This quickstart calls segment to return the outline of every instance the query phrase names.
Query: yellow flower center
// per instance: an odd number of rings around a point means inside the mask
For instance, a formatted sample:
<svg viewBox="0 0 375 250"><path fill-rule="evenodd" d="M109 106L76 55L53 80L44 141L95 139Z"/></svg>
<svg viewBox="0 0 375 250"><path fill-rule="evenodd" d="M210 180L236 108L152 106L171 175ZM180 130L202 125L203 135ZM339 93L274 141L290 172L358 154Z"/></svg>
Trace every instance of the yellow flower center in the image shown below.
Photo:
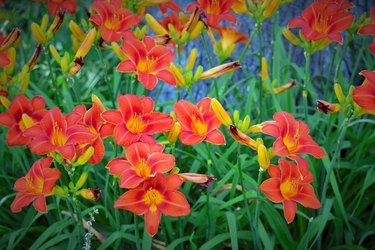
<svg viewBox="0 0 375 250"><path fill-rule="evenodd" d="M313 26L312 24L313 29L319 32L324 34L328 34L330 24L332 20L332 16L328 16L318 13L318 15L316 19L314 21Z"/></svg>
<svg viewBox="0 0 375 250"><path fill-rule="evenodd" d="M299 130L298 127L293 136L292 136L288 134L285 137L284 135L283 141L285 145L288 149L289 152L291 153L295 152L298 148L299 144L299 139L300 137Z"/></svg>
<svg viewBox="0 0 375 250"><path fill-rule="evenodd" d="M287 179L287 180L282 183L281 182L280 188L282 195L286 200L291 200L298 192L299 182L295 180L293 180Z"/></svg>
<svg viewBox="0 0 375 250"><path fill-rule="evenodd" d="M147 123L144 121L143 120L142 114L140 114L134 113L131 117L126 123L126 126L129 131L134 134L138 134L143 132L147 126Z"/></svg>
<svg viewBox="0 0 375 250"><path fill-rule="evenodd" d="M194 134L199 136L203 136L207 134L208 127L207 123L201 121L197 116L193 114L192 117L192 130Z"/></svg>
<svg viewBox="0 0 375 250"><path fill-rule="evenodd" d="M55 123L53 128L53 132L51 138L51 142L53 145L60 146L64 146L66 143L68 139L68 138L63 132L61 127L56 123Z"/></svg>
<svg viewBox="0 0 375 250"><path fill-rule="evenodd" d="M157 206L160 204L164 202L164 198L162 194L159 191L152 188L150 188L144 196L142 201L150 207L150 211L153 212L157 211Z"/></svg>
<svg viewBox="0 0 375 250"><path fill-rule="evenodd" d="M137 69L142 72L145 73L150 74L154 74L154 68L156 60L152 57L146 56L146 58L140 58L140 61L138 62Z"/></svg>
<svg viewBox="0 0 375 250"><path fill-rule="evenodd" d="M28 194L38 195L42 194L43 190L44 183L44 179L42 178L36 178L36 182L34 182L34 180L29 176L25 176L26 181L28 190L29 190ZM36 183L36 186L35 184Z"/></svg>
<svg viewBox="0 0 375 250"><path fill-rule="evenodd" d="M19 127L22 132L23 132L28 128L32 127L36 122L37 121L35 121L28 115L24 113L23 115L22 113L22 117L19 122Z"/></svg>
<svg viewBox="0 0 375 250"><path fill-rule="evenodd" d="M112 16L107 18L104 23L104 26L109 29L115 31L117 31L120 25L121 19L122 21L125 17L125 15L121 15L116 13Z"/></svg>
<svg viewBox="0 0 375 250"><path fill-rule="evenodd" d="M151 174L151 167L146 163L146 159L145 158L141 158L137 165L134 169L137 175L144 178L147 177L149 177Z"/></svg>

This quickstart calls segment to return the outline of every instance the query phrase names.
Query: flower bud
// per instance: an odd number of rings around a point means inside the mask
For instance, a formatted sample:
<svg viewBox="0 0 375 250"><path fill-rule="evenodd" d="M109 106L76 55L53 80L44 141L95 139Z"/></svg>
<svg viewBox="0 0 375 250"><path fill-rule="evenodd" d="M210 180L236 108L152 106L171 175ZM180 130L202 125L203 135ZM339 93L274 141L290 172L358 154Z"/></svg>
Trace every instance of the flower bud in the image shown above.
<svg viewBox="0 0 375 250"><path fill-rule="evenodd" d="M81 45L77 51L75 55L75 58L84 58L90 50L95 40L96 34L96 29L91 29L86 36Z"/></svg>
<svg viewBox="0 0 375 250"><path fill-rule="evenodd" d="M235 123L236 125L239 121L240 114L238 110L235 110L233 113L234 124Z"/></svg>
<svg viewBox="0 0 375 250"><path fill-rule="evenodd" d="M172 127L168 134L168 141L172 143L175 143L178 139L181 129L181 126L179 122L175 122Z"/></svg>
<svg viewBox="0 0 375 250"><path fill-rule="evenodd" d="M66 12L64 10L60 9L61 10L58 10L54 19L52 23L47 32L48 33L56 33L60 28L63 22L64 18Z"/></svg>
<svg viewBox="0 0 375 250"><path fill-rule="evenodd" d="M282 33L287 40L293 44L297 46L302 46L302 44L301 40L294 35L288 28L284 28L286 29L283 29Z"/></svg>
<svg viewBox="0 0 375 250"><path fill-rule="evenodd" d="M193 77L193 82L195 82L199 80L203 71L203 68L200 64L197 68Z"/></svg>
<svg viewBox="0 0 375 250"><path fill-rule="evenodd" d="M77 182L75 186L76 190L79 190L86 182L88 178L89 174L87 172L83 172Z"/></svg>
<svg viewBox="0 0 375 250"><path fill-rule="evenodd" d="M279 0L271 0L273 1L269 1L266 7L266 8L263 13L263 18L266 19L270 18L277 10L279 8L280 4L281 1ZM265 2L267 2L266 0Z"/></svg>
<svg viewBox="0 0 375 250"><path fill-rule="evenodd" d="M55 46L51 44L50 44L49 48L52 55L56 61L56 62L60 63L61 59L61 58Z"/></svg>
<svg viewBox="0 0 375 250"><path fill-rule="evenodd" d="M94 149L91 145L83 154L79 156L77 160L75 165L77 165L77 166L86 164L87 162L91 157L94 153Z"/></svg>
<svg viewBox="0 0 375 250"><path fill-rule="evenodd" d="M3 106L7 109L8 109L11 103L7 97L0 95L0 101Z"/></svg>
<svg viewBox="0 0 375 250"><path fill-rule="evenodd" d="M277 88L274 88L273 90L275 94L279 94L295 86L296 86L296 84L295 80L292 80L292 81Z"/></svg>
<svg viewBox="0 0 375 250"><path fill-rule="evenodd" d="M170 64L169 68L171 72L174 76L176 80L177 84L177 86L181 87L185 87L186 85L185 79L184 78L179 69L172 63L173 64Z"/></svg>
<svg viewBox="0 0 375 250"><path fill-rule="evenodd" d="M261 67L262 65L261 73L261 77L262 81L264 81L268 79L269 78L267 66L267 62L265 57L262 57L262 61L261 65L262 63Z"/></svg>
<svg viewBox="0 0 375 250"><path fill-rule="evenodd" d="M12 46L18 39L20 36L20 30L18 28L14 28L4 39L1 43L0 46L0 52L5 50Z"/></svg>
<svg viewBox="0 0 375 250"><path fill-rule="evenodd" d="M85 34L82 30L78 25L77 23L72 20L69 23L69 28L71 31L74 37L78 39L79 41L83 41L85 38Z"/></svg>
<svg viewBox="0 0 375 250"><path fill-rule="evenodd" d="M47 41L46 37L43 31L40 26L36 23L32 23L31 28L33 35L35 39L38 43L45 44Z"/></svg>
<svg viewBox="0 0 375 250"><path fill-rule="evenodd" d="M164 35L168 34L168 31L162 26L161 25L152 15L148 14L146 14L145 17L145 19L147 23L154 32L159 35Z"/></svg>
<svg viewBox="0 0 375 250"><path fill-rule="evenodd" d="M43 48L42 44L38 44L37 48L35 49L32 57L31 58L28 63L28 68L29 72L32 70L37 63L39 59L40 55L44 48Z"/></svg>
<svg viewBox="0 0 375 250"><path fill-rule="evenodd" d="M196 39L200 34L204 26L205 26L203 22L201 21L199 21L189 34L190 34L189 39L192 40Z"/></svg>
<svg viewBox="0 0 375 250"><path fill-rule="evenodd" d="M47 28L49 21L49 17L46 13L45 15L43 15L42 21L40 26L42 31L45 32Z"/></svg>
<svg viewBox="0 0 375 250"><path fill-rule="evenodd" d="M202 73L199 79L202 80L212 78L216 78L222 75L233 71L236 70L241 67L240 62L238 61L233 61L235 62L226 63L210 69Z"/></svg>
<svg viewBox="0 0 375 250"><path fill-rule="evenodd" d="M258 162L261 169L261 171L263 171L267 170L270 164L270 157L267 149L263 144L259 144L257 149L258 157Z"/></svg>
<svg viewBox="0 0 375 250"><path fill-rule="evenodd" d="M195 48L193 49L192 49L189 55L185 70L188 71L192 70L195 64L195 63L197 56L197 49Z"/></svg>
<svg viewBox="0 0 375 250"><path fill-rule="evenodd" d="M111 45L112 48L115 53L120 60L123 61L127 59L127 57L124 52L121 48L118 43L114 42L112 42Z"/></svg>
<svg viewBox="0 0 375 250"><path fill-rule="evenodd" d="M246 115L241 125L240 130L240 131L245 132L247 130L248 130L250 123L251 120L250 119L249 115Z"/></svg>
<svg viewBox="0 0 375 250"><path fill-rule="evenodd" d="M339 102L339 103L343 104L345 100L345 96L344 95L340 84L336 83L334 85L334 90L337 98Z"/></svg>
<svg viewBox="0 0 375 250"><path fill-rule="evenodd" d="M211 105L212 109L214 112L216 116L224 126L228 126L232 124L232 121L230 117L221 104L217 99L213 98L211 100Z"/></svg>
<svg viewBox="0 0 375 250"><path fill-rule="evenodd" d="M95 103L100 108L101 112L107 111L106 110L106 109L103 103L102 102L99 98L99 97L94 94L92 94L91 97L92 103Z"/></svg>
<svg viewBox="0 0 375 250"><path fill-rule="evenodd" d="M4 67L5 71L6 74L9 75L13 73L15 64L16 56L16 49L12 47L8 49L8 57L10 61L10 63L6 66Z"/></svg>

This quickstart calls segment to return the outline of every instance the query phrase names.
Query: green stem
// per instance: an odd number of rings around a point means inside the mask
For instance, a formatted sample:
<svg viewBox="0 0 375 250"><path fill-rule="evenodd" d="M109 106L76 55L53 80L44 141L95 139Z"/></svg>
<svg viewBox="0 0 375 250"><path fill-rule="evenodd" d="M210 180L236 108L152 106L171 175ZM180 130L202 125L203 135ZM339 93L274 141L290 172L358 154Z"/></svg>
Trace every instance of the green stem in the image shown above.
<svg viewBox="0 0 375 250"><path fill-rule="evenodd" d="M327 190L330 179L331 174L333 170L333 167L337 157L339 156L341 150L342 142L343 139L346 133L349 123L350 119L346 118L341 128L341 131L338 137L336 144L336 148L334 152L334 154L331 160L327 173L326 177L324 181L321 198L321 204L325 204Z"/></svg>
<svg viewBox="0 0 375 250"><path fill-rule="evenodd" d="M259 44L259 72L262 72L262 66L263 48L263 43L262 34L261 29L262 31L261 25L263 25L259 22L256 23L256 28L258 36ZM260 75L258 80L259 94L259 114L260 122L264 120L263 117L263 93L263 84L261 74Z"/></svg>
<svg viewBox="0 0 375 250"><path fill-rule="evenodd" d="M208 60L210 68L214 67L213 66L213 62L211 56L211 54L208 48L207 42L204 35L203 30L201 33L201 39L202 39L205 50ZM220 97L218 88L216 79L213 79L212 78L214 87L216 97L219 101L220 99Z"/></svg>
<svg viewBox="0 0 375 250"><path fill-rule="evenodd" d="M328 97L328 93L330 93L330 89L332 89L333 84L329 84L331 83L331 76L333 71L333 67L335 60L338 48L337 44L334 48L333 55L332 53L331 61L329 67L328 74L326 80L324 95L324 99L325 101Z"/></svg>
<svg viewBox="0 0 375 250"><path fill-rule="evenodd" d="M304 51L306 61L304 74L303 89L303 93L302 91L303 97L304 112L305 118L305 122L308 123L308 94L307 85L309 84L310 80L310 64L311 54L309 50L305 50L305 53Z"/></svg>
<svg viewBox="0 0 375 250"><path fill-rule="evenodd" d="M211 215L210 206L210 191L211 190L207 189L207 193L206 198L207 196L206 203L206 207L207 223L208 221L207 228L207 239L211 239L211 233L212 235L211 228L211 218L210 213ZM212 165L211 158L211 147L210 143L206 142L207 150L207 173L210 177L211 173L211 163Z"/></svg>
<svg viewBox="0 0 375 250"><path fill-rule="evenodd" d="M259 241L258 223L259 219L260 208L259 203L260 194L259 187L261 183L262 179L262 171L260 171L258 172L257 185L257 195L255 211L254 222L253 224L254 226L255 239L254 244L255 249L261 249L261 245Z"/></svg>
<svg viewBox="0 0 375 250"><path fill-rule="evenodd" d="M360 50L356 59L356 61L353 68L349 83L349 85L352 85L353 84L354 78L357 74L358 67L361 59L362 57L363 52L366 47L365 44L366 44L366 40L364 39L363 38L362 43Z"/></svg>
<svg viewBox="0 0 375 250"><path fill-rule="evenodd" d="M334 77L334 81L337 82L337 79L339 74L341 70L341 66L348 47L351 40L351 37L349 36L345 43L343 50L341 54L338 62L336 68L335 76Z"/></svg>
<svg viewBox="0 0 375 250"><path fill-rule="evenodd" d="M101 62L101 66L103 67L104 75L104 85L106 85L108 89L108 93L111 100L112 106L112 108L115 108L116 104L115 103L115 97L113 91L113 83L108 81L107 72L107 65L104 60L102 53L98 45L95 46L95 47L98 54Z"/></svg>
<svg viewBox="0 0 375 250"><path fill-rule="evenodd" d="M140 244L141 241L139 237L139 233L138 229L139 223L138 219L139 221L138 215L134 214L134 218L135 232L136 246L137 250L140 250L141 249Z"/></svg>
<svg viewBox="0 0 375 250"><path fill-rule="evenodd" d="M52 65L51 63L52 55L50 51L49 49L48 52L49 58L47 59L48 63L49 70L50 72L50 76L53 83L51 84L55 86L54 92L54 96L58 107L61 107L60 101L59 90L58 92L58 87L55 75L54 76Z"/></svg>

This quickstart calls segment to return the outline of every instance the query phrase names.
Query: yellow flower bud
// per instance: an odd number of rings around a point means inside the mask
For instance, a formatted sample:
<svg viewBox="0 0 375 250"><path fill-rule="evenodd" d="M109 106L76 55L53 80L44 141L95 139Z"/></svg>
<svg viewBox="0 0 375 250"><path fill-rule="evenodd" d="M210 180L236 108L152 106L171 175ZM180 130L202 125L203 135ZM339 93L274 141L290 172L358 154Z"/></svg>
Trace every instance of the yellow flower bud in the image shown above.
<svg viewBox="0 0 375 250"><path fill-rule="evenodd" d="M112 42L111 45L112 48L115 53L120 60L123 61L129 58L127 58L127 57L121 48L118 43L114 42Z"/></svg>
<svg viewBox="0 0 375 250"><path fill-rule="evenodd" d="M211 105L212 109L214 112L216 116L221 122L224 126L228 126L232 124L232 121L230 117L221 104L217 99L213 98L211 100Z"/></svg>
<svg viewBox="0 0 375 250"><path fill-rule="evenodd" d="M16 49L12 47L10 49L9 47L8 53L8 57L10 61L10 63L6 66L4 67L5 71L6 74L9 75L13 73L15 64L16 54Z"/></svg>
<svg viewBox="0 0 375 250"><path fill-rule="evenodd" d="M70 60L65 56L61 58L60 63L60 64L63 74L66 74L69 70L69 62Z"/></svg>
<svg viewBox="0 0 375 250"><path fill-rule="evenodd" d="M192 70L195 64L195 63L197 56L197 49L195 48L193 49L192 49L189 55L185 70L188 71Z"/></svg>
<svg viewBox="0 0 375 250"><path fill-rule="evenodd" d="M81 45L77 51L75 55L75 58L84 58L90 50L95 40L96 34L96 29L91 29L86 36Z"/></svg>
<svg viewBox="0 0 375 250"><path fill-rule="evenodd" d="M282 33L287 40L293 44L297 46L302 46L302 44L301 40L294 35L288 28L284 28L282 32Z"/></svg>
<svg viewBox="0 0 375 250"><path fill-rule="evenodd" d="M104 112L106 109L104 105L100 99L99 98L99 97L94 94L93 93L91 97L92 103L93 103L97 104L102 112Z"/></svg>
<svg viewBox="0 0 375 250"><path fill-rule="evenodd" d="M240 130L243 132L245 132L249 127L250 123L250 119L249 115L246 115L242 123Z"/></svg>
<svg viewBox="0 0 375 250"><path fill-rule="evenodd" d="M336 83L334 85L334 91L339 102L339 103L343 104L345 100L345 96L344 95L340 84Z"/></svg>
<svg viewBox="0 0 375 250"><path fill-rule="evenodd" d="M170 64L169 68L171 72L174 76L175 77L177 82L177 86L181 87L185 87L186 85L185 79L184 78L179 69L172 63L173 64Z"/></svg>
<svg viewBox="0 0 375 250"><path fill-rule="evenodd" d="M262 61L261 65L262 63L261 67L262 65L261 73L261 77L262 81L264 81L268 79L269 78L267 66L267 62L265 57L262 57Z"/></svg>
<svg viewBox="0 0 375 250"><path fill-rule="evenodd" d="M35 39L38 43L45 44L47 41L46 37L43 31L40 26L36 23L32 23L31 28L33 35Z"/></svg>
<svg viewBox="0 0 375 250"><path fill-rule="evenodd" d="M270 157L267 149L263 144L259 144L257 149L258 157L258 162L261 169L261 171L263 171L267 170L270 164Z"/></svg>
<svg viewBox="0 0 375 250"><path fill-rule="evenodd" d="M200 34L204 26L204 23L201 21L199 21L193 29L188 33L190 34L189 39L192 40L196 39Z"/></svg>
<svg viewBox="0 0 375 250"><path fill-rule="evenodd" d="M19 39L20 35L20 30L18 28L14 28L3 40L0 45L0 52L1 52L9 48L10 47Z"/></svg>
<svg viewBox="0 0 375 250"><path fill-rule="evenodd" d="M264 19L268 19L270 17L276 12L280 5L280 0L271 0L273 1L269 1L266 7L266 8L263 13L263 17Z"/></svg>
<svg viewBox="0 0 375 250"><path fill-rule="evenodd" d="M146 13L145 18L146 21L150 27L155 33L159 35L163 35L168 34L168 31L163 27L161 25L152 15Z"/></svg>
<svg viewBox="0 0 375 250"><path fill-rule="evenodd" d="M175 143L178 139L181 129L181 126L179 122L175 122L168 134L168 141L172 143Z"/></svg>
<svg viewBox="0 0 375 250"><path fill-rule="evenodd" d="M83 41L85 38L85 34L82 30L77 23L72 20L71 20L69 24L69 28L71 31L74 37L78 39L79 41Z"/></svg>
<svg viewBox="0 0 375 250"><path fill-rule="evenodd" d="M50 44L49 48L52 55L56 61L56 62L60 63L61 62L61 58L55 46L51 44Z"/></svg>
<svg viewBox="0 0 375 250"><path fill-rule="evenodd" d="M193 82L195 82L199 80L203 71L203 68L200 64L197 68L193 77Z"/></svg>
<svg viewBox="0 0 375 250"><path fill-rule="evenodd" d="M20 89L23 94L26 90L30 81L30 74L26 74L23 79L21 83L20 88Z"/></svg>
<svg viewBox="0 0 375 250"><path fill-rule="evenodd" d="M7 97L0 95L0 101L3 106L7 109L8 109L11 103Z"/></svg>
<svg viewBox="0 0 375 250"><path fill-rule="evenodd" d="M60 28L63 22L65 15L65 11L60 9L57 13L52 23L47 32L48 33L56 33Z"/></svg>
<svg viewBox="0 0 375 250"><path fill-rule="evenodd" d="M88 178L89 174L87 172L83 172L80 177L75 186L76 190L79 190L86 182Z"/></svg>
<svg viewBox="0 0 375 250"><path fill-rule="evenodd" d="M236 125L239 121L240 114L238 110L235 110L233 113L234 124L235 123Z"/></svg>
<svg viewBox="0 0 375 250"><path fill-rule="evenodd" d="M76 164L74 165L78 166L86 164L87 162L91 157L94 153L94 149L91 145L82 155L80 155L76 161Z"/></svg>
<svg viewBox="0 0 375 250"><path fill-rule="evenodd" d="M246 133L258 133L262 132L262 127L264 127L260 124L257 124L252 126L244 133L248 134Z"/></svg>
<svg viewBox="0 0 375 250"><path fill-rule="evenodd" d="M53 189L52 193L55 194L56 194L63 197L67 197L68 195L68 190L65 186L65 188L59 186L55 186Z"/></svg>
<svg viewBox="0 0 375 250"><path fill-rule="evenodd" d="M46 13L45 15L43 15L42 21L40 26L43 32L45 32L47 28L49 21L49 17Z"/></svg>

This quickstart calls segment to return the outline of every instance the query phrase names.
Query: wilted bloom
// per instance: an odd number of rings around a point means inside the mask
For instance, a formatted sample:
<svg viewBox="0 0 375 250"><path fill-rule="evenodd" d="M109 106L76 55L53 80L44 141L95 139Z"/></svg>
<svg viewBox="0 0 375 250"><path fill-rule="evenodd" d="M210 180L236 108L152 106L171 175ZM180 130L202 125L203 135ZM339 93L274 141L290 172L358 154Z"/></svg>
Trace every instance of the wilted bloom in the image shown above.
<svg viewBox="0 0 375 250"><path fill-rule="evenodd" d="M211 98L204 98L196 105L191 103L184 100L178 101L174 106L174 110L181 125L180 141L184 144L191 145L196 144L205 140L213 144L219 144L217 145L225 144L225 138L218 128L221 126L221 122L216 116L210 106L211 104Z"/></svg>
<svg viewBox="0 0 375 250"><path fill-rule="evenodd" d="M314 178L307 166L296 165L291 162L285 160L279 159L280 168L271 164L268 169L268 173L270 174L271 178L265 181L259 186L259 190L263 191L267 198L276 203L283 203L284 211L284 216L288 224L294 220L297 209L297 202L306 207L311 208L318 209L321 205L315 194L314 189L310 183L312 182Z"/></svg>
<svg viewBox="0 0 375 250"><path fill-rule="evenodd" d="M88 130L86 127L76 124L77 121L73 119L71 121L64 116L59 108L55 107L47 112L37 125L25 130L24 134L29 137L33 137L33 140L29 143L29 147L32 153L37 154L43 154L56 153L60 155L70 163L76 155L75 148L76 144L85 144L91 142L96 136Z"/></svg>
<svg viewBox="0 0 375 250"><path fill-rule="evenodd" d="M371 7L370 12L371 23L366 24L363 26L358 30L358 34L366 35L370 35L374 37L373 41L372 42L369 47L370 51L374 54L375 54L375 17L375 7Z"/></svg>
<svg viewBox="0 0 375 250"><path fill-rule="evenodd" d="M157 173L155 177L147 179L137 187L126 192L117 200L114 206L115 208L128 210L138 215L145 215L144 219L146 226L146 230L152 237L157 233L162 214L169 216L184 216L190 213L190 207L184 195L177 190L183 183L182 179L177 174L171 174L165 177L161 173Z"/></svg>
<svg viewBox="0 0 375 250"><path fill-rule="evenodd" d="M24 131L38 123L45 115L48 112L45 109L45 102L42 96L35 96L31 101L25 96L22 94L12 100L12 102L9 106L8 111L0 114L0 124L9 128L10 128L6 137L6 140L9 146L23 146L29 144L31 138L24 135Z"/></svg>
<svg viewBox="0 0 375 250"><path fill-rule="evenodd" d="M20 35L20 31L18 28L14 28L7 36L4 36L0 31L0 67L4 67L11 63L11 61L8 54L8 50L18 39Z"/></svg>
<svg viewBox="0 0 375 250"><path fill-rule="evenodd" d="M249 147L254 150L258 149L257 148L257 144L255 140L243 133L235 126L234 125L230 125L228 128L228 131L232 138L236 141L241 144Z"/></svg>
<svg viewBox="0 0 375 250"><path fill-rule="evenodd" d="M11 205L12 212L16 213L21 211L23 207L28 206L32 202L35 209L40 212L45 213L47 212L46 201L45 196L52 195L54 191L54 187L61 175L60 171L57 169L49 168L53 160L52 156L35 161L31 168L25 177L18 179L14 185L14 190L19 192L16 196L14 200Z"/></svg>
<svg viewBox="0 0 375 250"><path fill-rule="evenodd" d="M90 200L96 201L100 198L101 192L101 190L99 189L87 188L89 189L82 189L78 191L77 190L77 195L81 195L84 198Z"/></svg>
<svg viewBox="0 0 375 250"><path fill-rule="evenodd" d="M44 48L43 48L42 44L38 44L37 48L35 49L33 54L29 61L28 62L28 71L31 71L37 63L39 59L40 55Z"/></svg>
<svg viewBox="0 0 375 250"><path fill-rule="evenodd" d="M108 163L106 167L109 168L110 175L119 175L120 179L119 186L122 188L135 188L146 179L153 176L157 173L165 173L169 171L174 167L175 161L175 157L170 154L163 153L164 147L163 145L155 144L149 144L140 142L136 142L127 147L126 152L126 157L115 158Z"/></svg>
<svg viewBox="0 0 375 250"><path fill-rule="evenodd" d="M205 12L209 26L214 27L218 26L220 22L224 19L227 21L235 24L236 22L236 18L234 14L230 12L230 10L234 4L235 0L198 0L198 1L189 5L186 10L192 12L193 12L196 7L198 7Z"/></svg>
<svg viewBox="0 0 375 250"><path fill-rule="evenodd" d="M101 35L104 41L111 42L115 42L119 41L124 33L136 25L141 21L141 17L137 16L128 9L122 8L121 1L109 0L111 1L96 0L91 7L96 13L91 16L90 19L91 21L100 27Z"/></svg>
<svg viewBox="0 0 375 250"><path fill-rule="evenodd" d="M155 87L159 79L173 86L176 86L176 81L173 75L168 68L174 59L174 54L170 49L160 45L156 45L155 41L150 36L145 36L142 42L135 38L129 38L124 40L122 46L124 53L128 58L128 60L122 61L117 67L117 71L122 72L136 72L138 76L138 80L144 85L146 89L151 90Z"/></svg>
<svg viewBox="0 0 375 250"><path fill-rule="evenodd" d="M273 145L273 153L278 156L282 156L290 158L295 160L298 162L303 160L303 158L297 155L302 154L309 154L317 158L321 158L325 157L325 153L321 147L313 140L309 134L310 130L307 124L301 121L296 121L292 115L286 112L276 112L273 117L275 121L267 121L262 124L262 132L266 134L277 138Z"/></svg>
<svg viewBox="0 0 375 250"><path fill-rule="evenodd" d="M74 75L78 73L84 64L84 60L83 59L88 53L92 47L94 43L96 35L96 31L95 29L91 29L87 34L85 38L82 42L75 55L74 58L73 64L70 69L70 75Z"/></svg>
<svg viewBox="0 0 375 250"><path fill-rule="evenodd" d="M33 1L40 2L48 2L48 10L50 14L54 16L57 15L58 11L61 9L66 11L72 14L74 14L77 8L77 5L76 0L35 0Z"/></svg>
<svg viewBox="0 0 375 250"><path fill-rule="evenodd" d="M287 90L295 86L296 86L296 84L295 80L292 80L292 81L285 84L279 87L273 89L273 91L275 94L279 94L282 93Z"/></svg>
<svg viewBox="0 0 375 250"><path fill-rule="evenodd" d="M178 175L183 181L188 182L196 183L206 187L208 187L210 186L210 182L211 182L217 179L215 177L202 174L190 173L179 173Z"/></svg>
<svg viewBox="0 0 375 250"><path fill-rule="evenodd" d="M321 112L325 114L328 114L337 112L341 110L343 108L339 105L341 104L334 103L330 103L326 101L322 100L317 100L317 109Z"/></svg>
<svg viewBox="0 0 375 250"><path fill-rule="evenodd" d="M353 92L352 95L353 100L363 109L368 113L373 114L375 114L375 72L370 70L364 70L359 73L365 77L365 81L363 82L361 86L356 87Z"/></svg>
<svg viewBox="0 0 375 250"><path fill-rule="evenodd" d="M220 40L217 44L217 46L215 49L215 53L218 54L221 60L224 60L232 55L237 43L241 42L245 42L245 44L248 40L247 36L240 32L236 29L232 27L225 27L219 26L221 27L217 27L217 29L220 35Z"/></svg>
<svg viewBox="0 0 375 250"><path fill-rule="evenodd" d="M302 27L302 34L309 40L315 41L324 38L334 41L336 41L342 44L343 39L340 32L344 31L352 24L354 19L354 15L346 10L354 6L346 0L341 0L336 3L336 1L322 0L320 1L315 1L306 8L302 13L302 15L293 19L288 23L288 27L291 28Z"/></svg>
<svg viewBox="0 0 375 250"><path fill-rule="evenodd" d="M126 95L119 95L118 100L119 110L110 110L103 112L102 117L107 123L104 129L108 131L112 126L113 130L112 133L116 142L120 145L127 146L135 142L141 141L144 142L155 142L155 140L150 134L161 133L170 130L173 124L173 120L170 115L159 112L153 112L154 108L153 100L149 97L139 97L135 95L128 94Z"/></svg>
<svg viewBox="0 0 375 250"><path fill-rule="evenodd" d="M211 78L215 78L225 74L236 70L241 67L240 62L238 61L233 61L235 62L231 62L220 65L210 69L206 71L201 74L199 79L202 80Z"/></svg>

